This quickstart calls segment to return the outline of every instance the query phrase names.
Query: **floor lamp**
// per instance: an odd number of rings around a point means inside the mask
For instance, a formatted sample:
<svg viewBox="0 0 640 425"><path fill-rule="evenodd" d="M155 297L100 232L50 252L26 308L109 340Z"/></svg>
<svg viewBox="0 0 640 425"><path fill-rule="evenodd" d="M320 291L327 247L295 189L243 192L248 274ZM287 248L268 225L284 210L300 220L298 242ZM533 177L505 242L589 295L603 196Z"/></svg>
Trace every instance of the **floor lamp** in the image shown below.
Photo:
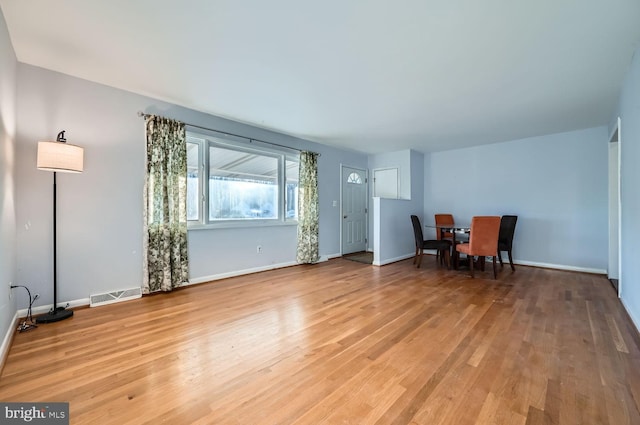
<svg viewBox="0 0 640 425"><path fill-rule="evenodd" d="M83 171L83 148L66 143L65 134L64 130L59 132L55 141L46 141L38 143L37 157L37 166L38 170L53 171L53 295L54 299L53 304L53 308L46 314L36 318L36 323L46 323L55 322L72 317L73 311L65 308L57 306L57 254L56 231L56 176L57 172L80 173Z"/></svg>

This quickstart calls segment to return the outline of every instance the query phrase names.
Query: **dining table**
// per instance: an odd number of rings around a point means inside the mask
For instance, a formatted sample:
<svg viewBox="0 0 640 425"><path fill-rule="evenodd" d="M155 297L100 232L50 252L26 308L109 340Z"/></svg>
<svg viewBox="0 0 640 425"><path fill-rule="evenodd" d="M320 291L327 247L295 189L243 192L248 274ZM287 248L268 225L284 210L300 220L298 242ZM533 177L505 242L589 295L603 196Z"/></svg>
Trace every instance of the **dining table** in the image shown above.
<svg viewBox="0 0 640 425"><path fill-rule="evenodd" d="M452 247L451 258L454 269L458 269L460 261L459 260L459 256L456 250L456 244L462 241L468 241L471 227L465 223L464 225L452 224L440 225L436 224L425 224L426 228L434 229L441 234L439 239L445 239L445 233L452 233Z"/></svg>

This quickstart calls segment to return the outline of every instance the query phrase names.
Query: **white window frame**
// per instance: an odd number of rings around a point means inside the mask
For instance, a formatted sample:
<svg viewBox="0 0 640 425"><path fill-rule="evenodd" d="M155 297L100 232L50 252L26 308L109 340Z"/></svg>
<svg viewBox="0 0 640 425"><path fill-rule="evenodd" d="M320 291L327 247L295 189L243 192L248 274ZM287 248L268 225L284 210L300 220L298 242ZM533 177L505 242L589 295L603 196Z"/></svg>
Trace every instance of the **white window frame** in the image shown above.
<svg viewBox="0 0 640 425"><path fill-rule="evenodd" d="M198 143L199 180L198 187L200 200L198 211L198 220L187 220L188 229L228 228L239 227L297 225L297 218L286 218L286 160L299 162L299 151L293 149L277 148L261 142L215 132L187 130L186 143ZM277 158L278 162L278 217L272 218L209 220L209 150L211 146L243 152Z"/></svg>

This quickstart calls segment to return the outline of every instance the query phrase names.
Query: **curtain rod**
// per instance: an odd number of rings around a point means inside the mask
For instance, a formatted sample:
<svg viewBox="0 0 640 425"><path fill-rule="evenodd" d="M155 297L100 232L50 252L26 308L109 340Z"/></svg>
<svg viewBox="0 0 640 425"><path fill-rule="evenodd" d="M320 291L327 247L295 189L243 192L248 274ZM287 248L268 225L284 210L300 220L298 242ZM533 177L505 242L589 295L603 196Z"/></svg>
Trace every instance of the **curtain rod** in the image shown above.
<svg viewBox="0 0 640 425"><path fill-rule="evenodd" d="M303 150L275 143L253 138L250 138L236 134L211 128L209 128L193 124L188 123L184 123L185 125L196 128L204 130L217 132L225 135L237 137L248 140L250 144L254 141L271 145L300 152L303 152ZM154 114L145 114L141 111L138 111L137 115L145 119ZM312 152L319 156L321 156L321 153Z"/></svg>

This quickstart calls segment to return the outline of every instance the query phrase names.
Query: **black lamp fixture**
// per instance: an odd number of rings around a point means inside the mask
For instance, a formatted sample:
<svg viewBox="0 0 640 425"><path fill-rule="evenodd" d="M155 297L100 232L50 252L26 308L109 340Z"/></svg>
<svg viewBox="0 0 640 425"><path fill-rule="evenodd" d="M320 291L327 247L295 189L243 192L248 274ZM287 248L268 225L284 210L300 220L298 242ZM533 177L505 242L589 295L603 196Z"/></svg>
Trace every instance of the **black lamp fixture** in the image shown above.
<svg viewBox="0 0 640 425"><path fill-rule="evenodd" d="M38 143L37 158L37 168L41 170L53 172L53 298L53 307L49 312L36 318L36 323L45 323L56 322L73 316L73 311L65 308L57 306L57 253L56 230L56 172L77 173L83 172L83 148L75 145L67 144L65 136L65 130L59 132L55 141L43 141Z"/></svg>

